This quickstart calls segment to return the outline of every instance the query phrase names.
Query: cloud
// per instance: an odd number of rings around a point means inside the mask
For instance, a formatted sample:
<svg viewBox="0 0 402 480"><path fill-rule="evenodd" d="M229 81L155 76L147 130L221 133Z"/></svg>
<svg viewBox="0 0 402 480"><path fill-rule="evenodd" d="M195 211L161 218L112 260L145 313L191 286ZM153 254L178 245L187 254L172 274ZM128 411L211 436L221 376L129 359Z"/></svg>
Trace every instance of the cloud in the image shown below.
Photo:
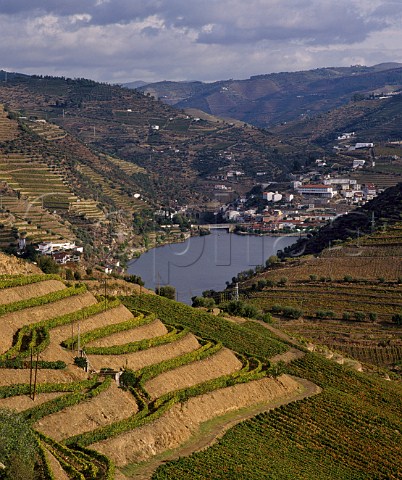
<svg viewBox="0 0 402 480"><path fill-rule="evenodd" d="M56 74L70 76L85 76L99 80L114 81L176 79L198 79L207 81L228 78L241 78L260 73L356 63L378 63L384 61L402 61L399 45L402 41L399 25L402 18L399 3L393 0L253 0L247 2L236 0L151 0L144 2L137 0L16 0L11 1L0 0L0 26L2 33L0 48L1 67L28 73Z"/></svg>

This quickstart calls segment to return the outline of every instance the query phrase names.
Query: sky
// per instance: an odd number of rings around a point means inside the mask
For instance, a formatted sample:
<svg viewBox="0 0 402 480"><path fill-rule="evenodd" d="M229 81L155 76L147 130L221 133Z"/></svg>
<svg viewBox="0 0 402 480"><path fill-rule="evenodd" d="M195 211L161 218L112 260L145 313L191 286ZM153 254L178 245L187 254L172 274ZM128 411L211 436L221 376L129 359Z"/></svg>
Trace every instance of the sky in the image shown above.
<svg viewBox="0 0 402 480"><path fill-rule="evenodd" d="M293 71L332 66L369 65L391 61L402 62L402 0L134 0L0 0L0 69L22 73L91 78L95 80L116 83L142 80L148 82L164 80L199 80L208 82L227 79L244 79L254 75L285 71Z"/></svg>

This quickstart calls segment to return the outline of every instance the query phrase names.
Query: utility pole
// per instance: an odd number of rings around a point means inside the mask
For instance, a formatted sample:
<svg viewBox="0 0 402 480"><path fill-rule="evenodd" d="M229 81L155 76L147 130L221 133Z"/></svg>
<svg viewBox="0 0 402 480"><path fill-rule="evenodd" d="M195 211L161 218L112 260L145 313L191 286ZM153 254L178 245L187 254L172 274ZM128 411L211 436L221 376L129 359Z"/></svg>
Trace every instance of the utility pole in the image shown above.
<svg viewBox="0 0 402 480"><path fill-rule="evenodd" d="M105 304L104 305L104 309L106 312L107 306L107 278L105 278L104 285L104 300Z"/></svg>
<svg viewBox="0 0 402 480"><path fill-rule="evenodd" d="M80 323L78 320L78 327L77 344L77 355L79 358L80 354L81 347L80 340Z"/></svg>
<svg viewBox="0 0 402 480"><path fill-rule="evenodd" d="M34 383L33 396L32 400L34 401L35 399L37 384L37 375L39 359L39 351L37 351L36 362L35 368Z"/></svg>
<svg viewBox="0 0 402 480"><path fill-rule="evenodd" d="M32 397L32 389L33 371L33 349L31 346L30 353L30 380L29 395L31 399Z"/></svg>

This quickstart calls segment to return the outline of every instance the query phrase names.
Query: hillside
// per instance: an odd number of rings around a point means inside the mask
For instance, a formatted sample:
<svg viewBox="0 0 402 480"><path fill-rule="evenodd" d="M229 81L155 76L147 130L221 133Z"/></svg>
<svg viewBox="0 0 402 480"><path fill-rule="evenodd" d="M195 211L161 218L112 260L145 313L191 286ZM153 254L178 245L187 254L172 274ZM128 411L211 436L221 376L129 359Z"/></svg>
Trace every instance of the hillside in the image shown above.
<svg viewBox="0 0 402 480"><path fill-rule="evenodd" d="M232 430L214 447L195 457L197 464L189 469L185 465L194 461L192 457L158 469L153 478L209 478L213 468L216 478L233 478L234 473L257 479L281 470L285 478L308 479L315 472L315 478L349 478L352 467L358 479L370 473L376 478L398 479L401 459L396 432L400 432L400 384L357 373L314 354L306 354L300 342L261 322L216 316L158 296L144 294L121 298L94 296L82 285L69 286L53 275L23 274L25 263L15 260L15 275L9 275L8 256L0 258L0 320L2 327L0 350L0 416L6 407L20 411L20 422L34 435L37 450L34 456L38 478L57 479L79 478L98 479L150 478L154 470L168 459L181 457L208 445L224 431L245 419L251 419ZM0 430L1 444L7 447L11 435L3 423ZM375 449L377 455L365 462L359 452ZM230 458L222 450L227 443L236 454ZM286 368L291 375L282 373L281 359L290 363ZM30 386L30 352L35 366ZM307 470L300 464L307 453L309 462ZM16 465L6 453L4 465ZM269 451L259 456L261 445L269 446ZM300 421L309 422L311 429L301 428ZM329 447L329 438L339 438ZM302 456L297 445L304 445ZM116 373L122 389L115 383ZM326 445L324 457L321 445ZM86 363L88 372L81 369Z"/></svg>
<svg viewBox="0 0 402 480"><path fill-rule="evenodd" d="M24 270L24 262L11 259L9 267L6 255L2 255L0 265L0 318L2 334L0 344L0 409L9 408L20 412L22 420L34 430L38 449L35 457L39 478L114 478L113 464L119 467L150 458L169 449L176 447L197 432L201 423L242 408L262 408L274 401L286 401L303 396L304 385L283 374L254 348L253 327L231 326L228 321L220 320L218 330L209 338L196 326L197 316L191 328L182 326L177 322L163 321L154 313L138 307L133 299L127 298L123 302L113 297L95 297L81 284L70 286L54 275L33 274L25 275L18 272ZM267 352L271 356L284 351L288 348L266 331L260 333ZM242 342L237 344L229 341L226 333L232 330ZM135 438L148 438L145 442L135 442ZM155 295L140 295L147 301ZM11 458L1 458L6 467ZM14 275L6 274L14 264ZM114 381L120 376L121 389ZM8 439L3 437L0 444L7 443ZM34 371L30 371L32 356ZM180 413L185 407L187 415ZM86 364L88 372L81 369Z"/></svg>
<svg viewBox="0 0 402 480"><path fill-rule="evenodd" d="M331 67L299 72L285 72L254 76L245 80L224 80L212 83L192 82L160 82L138 87L138 90L148 93L177 108L197 108L210 114L228 118L232 118L258 126L267 128L279 123L294 120L302 116L323 113L345 104L356 94L366 94L373 91L391 91L402 86L402 66L396 62L369 67L355 66L344 68Z"/></svg>
<svg viewBox="0 0 402 480"><path fill-rule="evenodd" d="M29 120L47 120L47 133L43 132L43 136L66 148L73 137L97 156L101 152L144 169L120 176L119 171L110 178L123 183L122 188L131 194L139 191L149 203L173 205L176 199L181 205L190 204L200 207L214 198L215 175L223 169L243 170L244 176L233 181L233 190L241 193L252 186L257 172L266 171L268 180L280 177L300 154L298 149L281 146L277 139L267 132L241 124L192 117L136 91L83 79L71 79L18 75L8 75L7 82L3 73L0 77L0 101L20 116L28 118L28 127L32 129ZM96 174L107 175L107 165L95 165ZM93 167L92 163L87 162L82 174L96 180L87 169ZM63 138L63 131L71 136Z"/></svg>
<svg viewBox="0 0 402 480"><path fill-rule="evenodd" d="M316 115L309 115L301 119L281 125L276 126L271 130L274 134L308 143L315 143L331 150L338 135L344 132L355 132L355 141L369 141L379 143L401 140L401 113L402 95L398 94L390 97L380 98L371 98L351 101L344 105L333 110Z"/></svg>

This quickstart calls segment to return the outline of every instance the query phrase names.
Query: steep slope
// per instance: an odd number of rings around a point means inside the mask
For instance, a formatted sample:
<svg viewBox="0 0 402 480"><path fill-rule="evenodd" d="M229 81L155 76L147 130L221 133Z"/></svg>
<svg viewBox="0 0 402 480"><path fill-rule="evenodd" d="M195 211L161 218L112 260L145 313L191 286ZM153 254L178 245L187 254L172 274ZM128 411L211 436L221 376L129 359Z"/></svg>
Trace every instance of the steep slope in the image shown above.
<svg viewBox="0 0 402 480"><path fill-rule="evenodd" d="M146 459L184 441L189 435L181 435L184 431L196 433L201 422L240 408L277 401L288 401L303 394L303 385L285 376L274 379L280 372L268 362L224 348L218 341L205 340L180 326L164 325L154 314L133 308L129 310L115 298L95 298L83 285L65 286L56 275L3 275L0 283L0 323L3 335L0 357L0 407L16 408L36 432L38 444L48 453L37 460L43 478L50 478L51 471L63 479L63 470L68 477L98 479L113 478L113 467L107 457L112 453L115 444L119 445L120 455L111 455L118 465L122 466L139 458ZM141 434L141 427L153 431L156 425L170 432L156 448L152 447L154 437L134 449L130 439ZM200 404L189 400L202 397L202 405L212 404L194 424ZM174 406L188 410L185 416L169 413ZM272 339L273 353L287 348ZM115 376L126 388L122 391L115 382ZM87 365L88 374L75 364ZM86 449L87 444L106 454ZM132 300L126 299L127 305L132 305ZM158 356L157 349L164 353Z"/></svg>

